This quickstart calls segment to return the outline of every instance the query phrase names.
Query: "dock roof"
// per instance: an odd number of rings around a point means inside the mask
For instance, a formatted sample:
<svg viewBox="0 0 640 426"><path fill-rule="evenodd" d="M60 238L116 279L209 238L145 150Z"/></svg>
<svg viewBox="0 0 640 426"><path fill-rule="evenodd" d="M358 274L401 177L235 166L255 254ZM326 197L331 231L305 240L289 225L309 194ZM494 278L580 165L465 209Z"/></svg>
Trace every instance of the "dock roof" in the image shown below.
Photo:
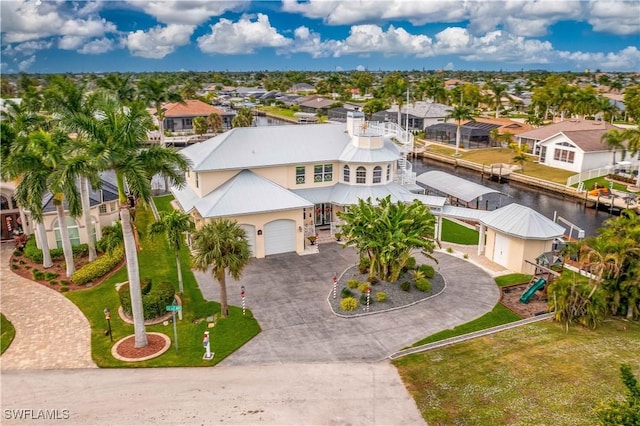
<svg viewBox="0 0 640 426"><path fill-rule="evenodd" d="M457 198L466 202L470 202L483 195L491 193L499 193L501 192L475 183L448 173L437 171L430 171L417 176L416 180L421 183L440 192Z"/></svg>

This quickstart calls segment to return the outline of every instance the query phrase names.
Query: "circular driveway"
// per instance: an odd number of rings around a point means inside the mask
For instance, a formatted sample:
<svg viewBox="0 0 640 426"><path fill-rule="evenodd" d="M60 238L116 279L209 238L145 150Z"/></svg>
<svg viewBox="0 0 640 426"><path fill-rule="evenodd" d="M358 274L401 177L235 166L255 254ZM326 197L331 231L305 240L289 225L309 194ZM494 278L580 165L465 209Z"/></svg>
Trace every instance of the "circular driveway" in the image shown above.
<svg viewBox="0 0 640 426"><path fill-rule="evenodd" d="M439 262L435 267L446 280L446 288L440 295L403 309L353 318L335 317L326 300L333 287L332 279L335 272L339 275L347 268L356 264L357 256L353 249L344 249L337 243L321 244L319 254L303 256L291 253L252 260L244 270L240 281L227 278L228 303L241 306L240 286L245 285L247 308L252 310L262 329L261 333L223 361L220 365L246 365L321 362L367 362L381 360L429 335L470 321L492 310L499 299L499 290L491 276L470 262L441 252L433 253ZM206 299L219 300L219 286L210 274L194 272ZM417 256L418 263L427 261Z"/></svg>

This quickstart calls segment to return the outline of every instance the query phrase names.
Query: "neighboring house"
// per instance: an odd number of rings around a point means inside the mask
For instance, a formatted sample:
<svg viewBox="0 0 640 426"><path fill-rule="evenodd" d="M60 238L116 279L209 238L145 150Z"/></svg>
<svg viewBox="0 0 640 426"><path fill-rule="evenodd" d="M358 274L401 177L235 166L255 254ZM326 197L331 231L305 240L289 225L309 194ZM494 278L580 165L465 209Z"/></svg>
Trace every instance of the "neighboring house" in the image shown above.
<svg viewBox="0 0 640 426"><path fill-rule="evenodd" d="M117 183L114 172L110 171L101 173L101 189L97 190L90 189L90 212L93 229L87 230L81 217L75 218L70 217L67 212L66 219L72 245L76 245L87 242L89 234L92 234L95 240L102 239L102 227L112 225L119 220ZM12 183L0 182L0 200L2 204L2 239L10 238L7 227L7 217L12 217L12 224L18 224L18 219L25 233L29 234L34 233L35 229L31 216L22 209L18 208L12 196L16 186ZM58 221L52 194L48 193L43 197L43 223L47 232L47 239L50 248L62 247ZM37 246L41 247L40 242L36 239Z"/></svg>
<svg viewBox="0 0 640 426"><path fill-rule="evenodd" d="M227 218L237 221L247 232L253 255L258 258L284 252L302 253L305 249L306 237L315 234L317 227L335 230L339 222L336 214L361 199L377 199L390 195L393 202L419 199L436 209L442 207L444 198L413 194L408 188L396 182L404 173L398 161L404 158L399 146L393 142L385 126L365 122L363 112L353 111L348 113L346 128L344 124L315 124L303 126L293 125L237 128L208 140L188 147L180 152L193 163L186 175L187 183L185 187L171 189L181 209L191 214L198 228L215 218Z"/></svg>
<svg viewBox="0 0 640 426"><path fill-rule="evenodd" d="M197 117L202 117L206 118L213 113L219 114L222 119L224 129L232 128L231 121L236 114L228 110L220 109L199 100L187 100L183 102L168 103L163 105L164 115L164 129L171 132L193 132L193 119ZM157 119L155 112L153 116Z"/></svg>
<svg viewBox="0 0 640 426"><path fill-rule="evenodd" d="M315 98L299 103L300 110L303 112L321 115L327 115L329 109L332 105L336 104L336 101L331 99L327 99L319 97L315 97Z"/></svg>
<svg viewBox="0 0 640 426"><path fill-rule="evenodd" d="M616 127L602 121L576 120L572 119L540 128L518 135L518 141L534 147L534 154L538 156L540 163L553 167L576 172L577 173L600 168L612 165L613 155L607 144L602 142L601 138L607 131ZM632 158L627 155L627 159L637 163L638 155ZM618 153L618 159L622 161L622 156Z"/></svg>
<svg viewBox="0 0 640 426"><path fill-rule="evenodd" d="M414 103L410 103L402 106L400 118L401 120L400 126L407 127L407 121L409 130L422 131L432 125L439 123L443 123L450 112L451 107L443 104L429 102L419 101ZM398 106L394 105L386 110L377 112L372 115L372 120L379 121L396 123L398 119Z"/></svg>
<svg viewBox="0 0 640 426"><path fill-rule="evenodd" d="M460 127L461 136L460 145L466 149L473 148L484 148L489 146L491 142L490 133L495 128L499 128L500 125L487 122L469 121L464 124ZM457 123L453 120L448 122L435 124L430 126L425 129L425 138L450 144L456 144Z"/></svg>
<svg viewBox="0 0 640 426"><path fill-rule="evenodd" d="M15 183L0 181L0 240L6 240L13 239L14 233L22 227L25 230L28 223L23 211L20 210L13 196L15 189Z"/></svg>
<svg viewBox="0 0 640 426"><path fill-rule="evenodd" d="M286 91L289 93L312 93L316 90L314 86L307 83L298 83L293 85Z"/></svg>

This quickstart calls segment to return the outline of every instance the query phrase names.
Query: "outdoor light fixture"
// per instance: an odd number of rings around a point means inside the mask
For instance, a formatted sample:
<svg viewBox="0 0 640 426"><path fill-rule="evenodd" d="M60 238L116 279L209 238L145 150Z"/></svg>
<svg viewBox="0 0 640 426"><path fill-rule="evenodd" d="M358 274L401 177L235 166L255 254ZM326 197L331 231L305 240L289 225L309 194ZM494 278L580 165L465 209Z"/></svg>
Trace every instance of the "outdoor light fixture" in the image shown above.
<svg viewBox="0 0 640 426"><path fill-rule="evenodd" d="M302 226L299 226L298 228L298 232L302 232L303 228L302 230Z"/></svg>
<svg viewBox="0 0 640 426"><path fill-rule="evenodd" d="M262 234L262 230L258 230L257 233L257 235L261 236Z"/></svg>
<svg viewBox="0 0 640 426"><path fill-rule="evenodd" d="M110 310L107 308L105 308L103 312L104 312L105 317L106 321L107 319L108 329L106 333L110 336L110 340L113 341L111 326L110 321Z"/></svg>

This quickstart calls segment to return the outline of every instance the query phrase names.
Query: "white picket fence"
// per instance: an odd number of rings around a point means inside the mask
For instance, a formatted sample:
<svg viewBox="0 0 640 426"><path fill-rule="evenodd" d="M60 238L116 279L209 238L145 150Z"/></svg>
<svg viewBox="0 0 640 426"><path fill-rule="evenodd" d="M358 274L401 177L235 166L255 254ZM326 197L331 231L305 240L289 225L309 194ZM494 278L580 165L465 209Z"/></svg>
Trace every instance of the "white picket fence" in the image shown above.
<svg viewBox="0 0 640 426"><path fill-rule="evenodd" d="M607 175L613 171L610 167L601 167L603 168L593 169L588 171L582 172L576 175L570 176L567 180L566 185L570 187L584 181L595 178Z"/></svg>

